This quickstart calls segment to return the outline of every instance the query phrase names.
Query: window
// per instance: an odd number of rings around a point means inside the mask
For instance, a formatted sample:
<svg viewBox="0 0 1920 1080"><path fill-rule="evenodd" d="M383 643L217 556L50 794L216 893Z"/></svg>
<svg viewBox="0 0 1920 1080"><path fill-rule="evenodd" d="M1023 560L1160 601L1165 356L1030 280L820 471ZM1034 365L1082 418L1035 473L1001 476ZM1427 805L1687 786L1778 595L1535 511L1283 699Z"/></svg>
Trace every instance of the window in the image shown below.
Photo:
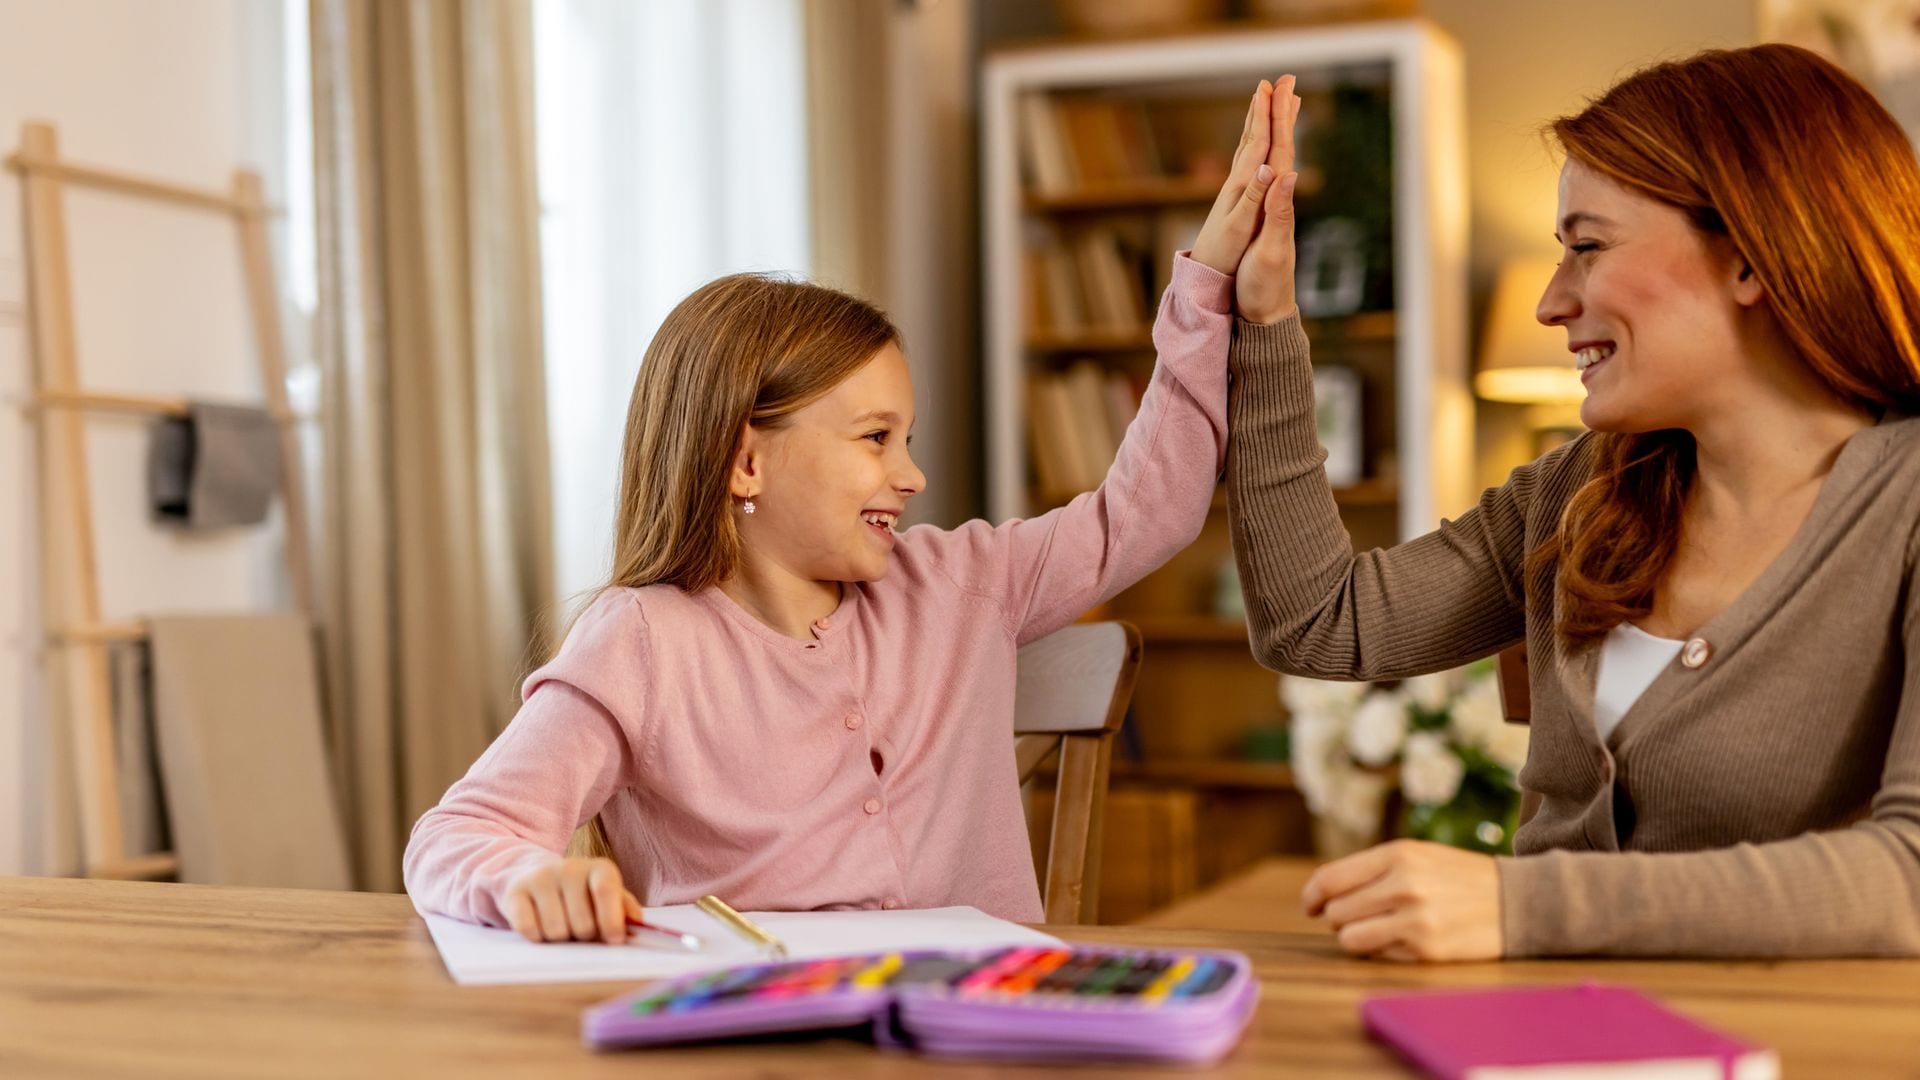
<svg viewBox="0 0 1920 1080"><path fill-rule="evenodd" d="M571 598L607 579L625 406L646 345L663 317L693 288L721 274L751 269L807 275L810 265L801 0L537 0L534 11L536 112L542 227L543 291L558 594Z"/></svg>

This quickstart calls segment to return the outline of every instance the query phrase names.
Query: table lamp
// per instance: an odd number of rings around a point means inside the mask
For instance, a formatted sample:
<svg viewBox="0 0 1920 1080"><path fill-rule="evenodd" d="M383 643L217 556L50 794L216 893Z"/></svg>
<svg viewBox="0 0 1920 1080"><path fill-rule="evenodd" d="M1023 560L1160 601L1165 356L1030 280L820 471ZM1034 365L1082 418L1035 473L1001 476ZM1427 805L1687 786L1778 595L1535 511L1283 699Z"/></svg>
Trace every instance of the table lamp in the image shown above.
<svg viewBox="0 0 1920 1080"><path fill-rule="evenodd" d="M1538 259L1508 260L1500 272L1486 323L1479 371L1475 378L1475 393L1485 400L1526 404L1575 404L1586 397L1572 353L1568 351L1565 330L1541 324L1535 317L1536 306L1555 270L1555 263Z"/></svg>

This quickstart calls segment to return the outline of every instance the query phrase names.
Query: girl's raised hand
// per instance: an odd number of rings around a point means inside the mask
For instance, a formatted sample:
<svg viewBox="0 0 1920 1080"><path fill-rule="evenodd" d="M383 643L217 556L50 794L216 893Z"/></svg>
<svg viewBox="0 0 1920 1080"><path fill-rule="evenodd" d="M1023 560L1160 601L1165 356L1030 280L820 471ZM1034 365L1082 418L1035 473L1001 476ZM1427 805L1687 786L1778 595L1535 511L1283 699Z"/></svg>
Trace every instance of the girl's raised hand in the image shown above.
<svg viewBox="0 0 1920 1080"><path fill-rule="evenodd" d="M1291 184L1286 178L1293 166L1293 127L1300 101L1293 93L1295 78L1287 74L1272 85L1263 79L1253 97L1229 173L1192 248L1191 258L1222 273L1235 275L1256 236L1278 182Z"/></svg>
<svg viewBox="0 0 1920 1080"><path fill-rule="evenodd" d="M625 889L617 865L608 858L573 858L531 871L509 885L503 908L512 929L531 941L591 941L622 942L627 939L626 919L642 919L644 910L635 896Z"/></svg>

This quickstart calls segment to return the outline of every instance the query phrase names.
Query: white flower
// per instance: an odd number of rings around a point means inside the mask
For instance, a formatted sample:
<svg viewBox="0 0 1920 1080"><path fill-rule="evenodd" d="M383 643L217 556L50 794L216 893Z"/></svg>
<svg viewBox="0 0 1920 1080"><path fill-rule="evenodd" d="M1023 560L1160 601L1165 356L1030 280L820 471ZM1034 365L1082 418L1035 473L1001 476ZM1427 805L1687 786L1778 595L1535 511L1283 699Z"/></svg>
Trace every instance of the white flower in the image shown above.
<svg viewBox="0 0 1920 1080"><path fill-rule="evenodd" d="M1500 728L1486 744L1484 748L1490 757L1516 776L1528 759L1530 740L1530 728L1525 725L1501 723Z"/></svg>
<svg viewBox="0 0 1920 1080"><path fill-rule="evenodd" d="M1472 681L1450 712L1450 732L1458 742L1481 750L1508 771L1516 774L1525 763L1529 744L1529 730L1526 725L1507 723L1496 678L1489 676Z"/></svg>
<svg viewBox="0 0 1920 1080"><path fill-rule="evenodd" d="M1296 785L1313 813L1324 814L1330 801L1333 781L1330 771L1335 760L1344 762L1345 752L1341 744L1346 723L1342 718L1326 712L1296 712L1292 718L1291 731L1291 759Z"/></svg>
<svg viewBox="0 0 1920 1080"><path fill-rule="evenodd" d="M1289 713L1296 716L1305 713L1330 713L1345 719L1359 703L1370 686L1365 683L1333 682L1285 676L1280 681L1280 698Z"/></svg>
<svg viewBox="0 0 1920 1080"><path fill-rule="evenodd" d="M1449 712L1451 730L1458 742L1480 748L1488 748L1501 734L1502 730L1510 726L1506 723L1497 680L1488 676L1471 681Z"/></svg>
<svg viewBox="0 0 1920 1080"><path fill-rule="evenodd" d="M1382 766L1388 764L1399 751L1407 734L1409 721L1405 701L1398 693L1377 692L1369 695L1356 711L1346 733L1346 747L1356 761L1367 766Z"/></svg>
<svg viewBox="0 0 1920 1080"><path fill-rule="evenodd" d="M1332 771L1332 796L1325 812L1326 816L1350 832L1376 837L1380 833L1385 802L1390 786L1389 777L1355 768L1351 763L1340 761Z"/></svg>
<svg viewBox="0 0 1920 1080"><path fill-rule="evenodd" d="M1445 671L1414 677L1404 681L1401 690L1413 704L1430 713L1437 713L1446 709L1458 686L1458 676L1456 671Z"/></svg>
<svg viewBox="0 0 1920 1080"><path fill-rule="evenodd" d="M1411 734L1407 737L1401 768L1401 787L1407 798L1417 804L1437 806L1450 802L1457 794L1465 772L1464 764L1439 733L1422 731Z"/></svg>

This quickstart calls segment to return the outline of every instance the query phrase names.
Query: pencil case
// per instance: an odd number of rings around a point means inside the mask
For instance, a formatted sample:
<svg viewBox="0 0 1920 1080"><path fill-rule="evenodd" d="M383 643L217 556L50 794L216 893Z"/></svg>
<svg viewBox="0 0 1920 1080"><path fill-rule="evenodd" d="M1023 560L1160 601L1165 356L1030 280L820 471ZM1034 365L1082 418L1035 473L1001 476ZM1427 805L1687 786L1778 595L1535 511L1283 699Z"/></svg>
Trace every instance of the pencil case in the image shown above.
<svg viewBox="0 0 1920 1080"><path fill-rule="evenodd" d="M936 1056L993 1059L1102 1059L1198 1063L1216 1062L1237 1043L1250 1020L1259 991L1245 956L1234 952L1085 946L1005 948L983 952L914 952L750 965L658 982L591 1007L583 1014L583 1039L591 1048L606 1049L687 1043L775 1033L861 1028L879 1044Z"/></svg>

